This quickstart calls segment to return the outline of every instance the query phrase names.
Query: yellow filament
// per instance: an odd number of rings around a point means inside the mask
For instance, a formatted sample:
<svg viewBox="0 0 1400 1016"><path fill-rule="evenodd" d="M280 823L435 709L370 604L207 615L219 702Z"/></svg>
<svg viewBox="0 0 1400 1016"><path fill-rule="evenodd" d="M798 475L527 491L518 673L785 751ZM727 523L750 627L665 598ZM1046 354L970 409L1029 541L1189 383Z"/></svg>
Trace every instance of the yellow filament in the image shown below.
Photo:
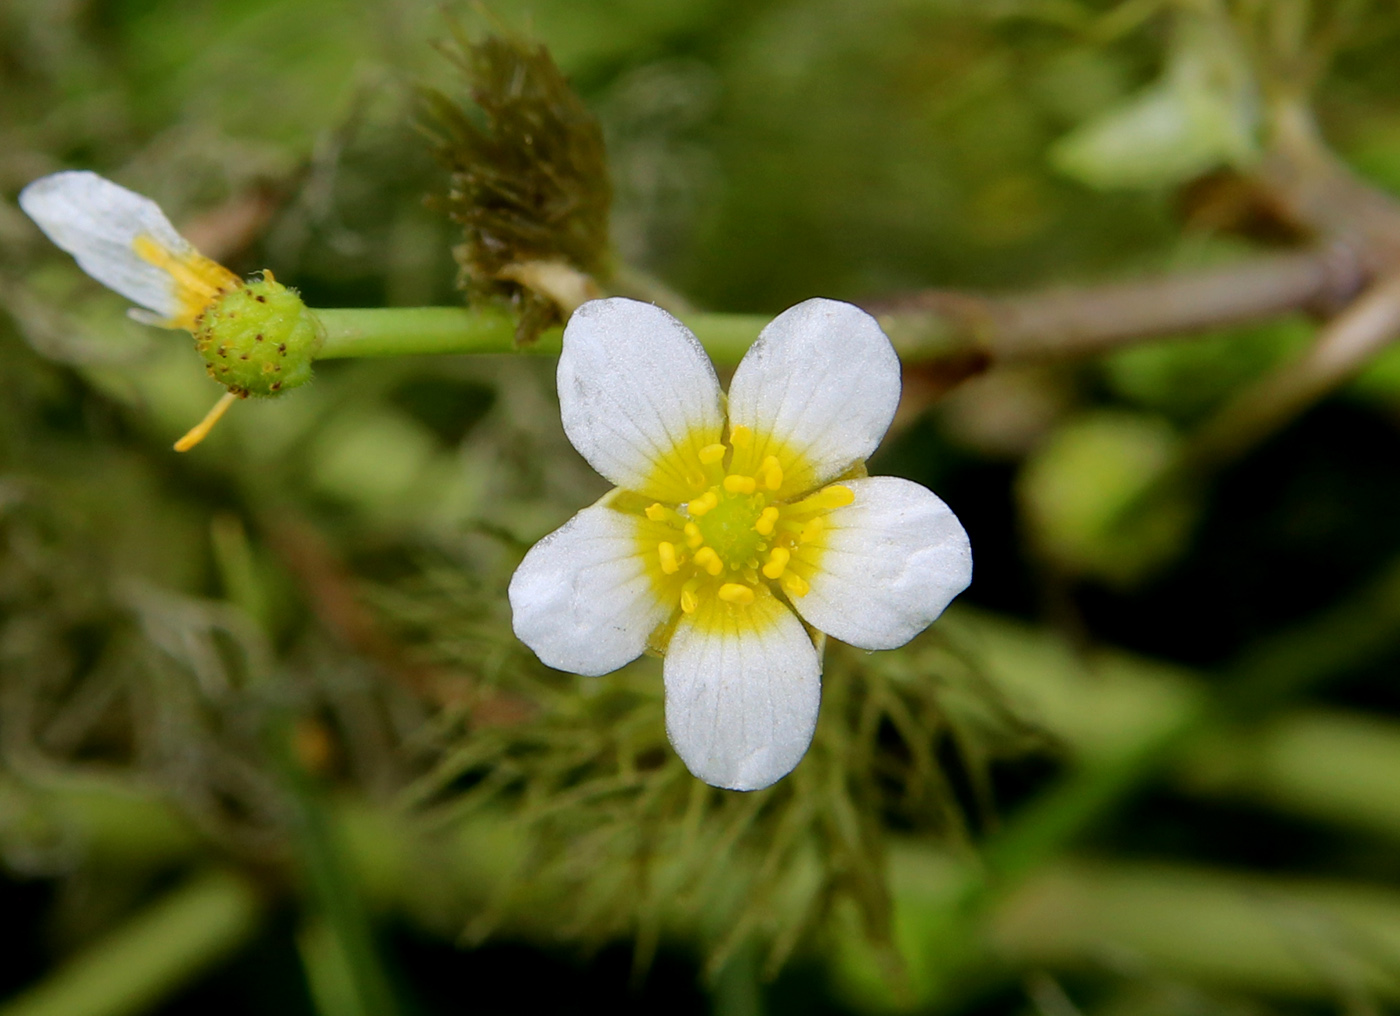
<svg viewBox="0 0 1400 1016"><path fill-rule="evenodd" d="M799 598L805 596L810 590L809 584L795 572L787 571L782 575L781 584L782 588L790 597Z"/></svg>
<svg viewBox="0 0 1400 1016"><path fill-rule="evenodd" d="M699 549L704 543L703 537L697 525L693 522L687 522L684 527L684 533L688 546L692 549Z"/></svg>
<svg viewBox="0 0 1400 1016"><path fill-rule="evenodd" d="M780 578L783 574L791 557L791 552L785 547L774 547L770 554L768 563L764 565L762 572L767 578L775 580Z"/></svg>
<svg viewBox="0 0 1400 1016"><path fill-rule="evenodd" d="M726 449L723 444L716 443L701 448L698 454L700 461L706 465L712 465L720 462L725 455Z"/></svg>
<svg viewBox="0 0 1400 1016"><path fill-rule="evenodd" d="M756 488L756 480L752 477L732 474L725 477L723 483L724 489L730 493L743 494L753 493Z"/></svg>
<svg viewBox="0 0 1400 1016"><path fill-rule="evenodd" d="M746 585L735 583L727 583L721 585L716 595L722 601L738 605L747 605L753 603L755 599L754 589Z"/></svg>
<svg viewBox="0 0 1400 1016"><path fill-rule="evenodd" d="M724 564L712 547L701 547L694 555L694 562L712 576L717 576L724 570Z"/></svg>
<svg viewBox="0 0 1400 1016"><path fill-rule="evenodd" d="M684 585L681 592L680 603L683 612L690 614L694 613L698 607L698 600L696 596L696 589L698 586L698 579L692 579Z"/></svg>
<svg viewBox="0 0 1400 1016"><path fill-rule="evenodd" d="M224 394L201 421L174 444L174 450L178 452L185 452L202 442L239 396L231 392Z"/></svg>
<svg viewBox="0 0 1400 1016"><path fill-rule="evenodd" d="M695 517L701 517L718 505L718 498L714 491L710 490L700 497L690 502L687 507L690 514Z"/></svg>
<svg viewBox="0 0 1400 1016"><path fill-rule="evenodd" d="M658 551L661 568L664 574L671 575L676 573L680 566L677 556L677 547L672 543L663 541L658 544Z"/></svg>
<svg viewBox="0 0 1400 1016"><path fill-rule="evenodd" d="M753 438L753 433L751 429L746 426L740 425L732 428L730 436L730 442L733 447L737 449L746 449L752 446Z"/></svg>
<svg viewBox="0 0 1400 1016"><path fill-rule="evenodd" d="M819 516L811 519L803 526L799 533L798 537L799 543L809 543L818 537L824 527L824 520Z"/></svg>
<svg viewBox="0 0 1400 1016"><path fill-rule="evenodd" d="M783 472L777 457L769 455L764 459L760 471L764 487L771 491L776 491L781 487L783 480Z"/></svg>
<svg viewBox="0 0 1400 1016"><path fill-rule="evenodd" d="M772 534L779 517L779 510L775 507L770 506L764 508L759 518L755 523L753 527L756 532L763 536L768 536Z"/></svg>

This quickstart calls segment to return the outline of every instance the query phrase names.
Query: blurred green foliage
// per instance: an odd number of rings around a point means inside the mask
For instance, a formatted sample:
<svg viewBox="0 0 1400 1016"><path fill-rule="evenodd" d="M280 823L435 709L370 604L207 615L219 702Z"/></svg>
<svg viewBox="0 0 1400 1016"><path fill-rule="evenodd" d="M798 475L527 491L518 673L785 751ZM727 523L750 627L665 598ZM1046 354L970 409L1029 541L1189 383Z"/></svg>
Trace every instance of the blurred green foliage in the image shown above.
<svg viewBox="0 0 1400 1016"><path fill-rule="evenodd" d="M870 656L832 645L818 743L794 776L764 795L727 795L691 781L664 742L655 660L595 682L546 671L511 635L504 586L523 549L603 491L560 432L549 363L502 356L322 363L314 384L274 402L241 405L191 457L167 449L217 395L184 337L142 329L34 231L10 199L29 179L66 166L93 168L156 198L201 248L243 273L269 266L316 307L454 304L459 228L424 202L450 186L419 124L422 87L470 105L456 67L432 48L452 24L435 5L408 1L12 0L0 5L0 783L1 896L51 884L56 898L15 920L15 963L0 992L63 982L96 942L143 942L169 1011L216 1011L195 985L231 949L255 967L229 1010L354 1011L355 915L329 913L318 864L371 902L380 939L394 935L396 991L430 1011L459 1011L493 991L488 946L431 967L433 949L495 936L532 943L520 982L548 981L558 947L575 956L626 939L639 984L656 956L679 950L723 1010L865 1011L911 1002L964 1014L1378 1012L1394 994L1394 910L1338 904L1393 883L1394 666L1327 675L1374 738L1269 739L1271 719L1248 716L1234 746L1191 756L1192 780L1137 774L1088 846L1112 878L1029 849L1030 882L977 890L979 848L1032 813L1057 775L1117 774L1217 681L1090 651L1117 640L1199 661L1198 629L1215 625L1230 652L1338 602L1400 549L1375 518L1389 518L1399 372L1393 354L1197 506L1158 505L1132 529L1110 524L1192 427L1307 344L1317 328L1306 315L978 380L904 430L886 460L943 493L971 530L979 575L969 599L1041 626L1027 629L958 609L908 649ZM911 0L503 2L460 16L474 39L499 22L546 47L602 129L613 190L612 257L705 307L770 313L809 295L856 298L921 287L1021 288L1231 263L1264 245L1201 223L1177 183L1257 157L1259 104L1290 71L1261 82L1254 43L1226 14L1336 38L1315 96L1328 137L1370 180L1395 188L1400 152L1393 56L1400 18L1384 4ZM1340 895L1283 893L1285 916L1237 925L1238 903L1268 873L1346 880ZM1374 506L1308 495L1291 464L1320 442L1340 473L1364 478ZM1224 927L1255 943L1263 926L1308 954L1310 978L1245 948L1190 948L1200 930ZM185 890L230 937L159 934L163 890L193 871ZM1258 534L1313 532L1333 572ZM1126 863L1144 855L1167 867L1222 869L1166 882ZM247 960L256 931L306 971ZM1237 488L1295 491L1283 521ZM1128 927L1109 918L1140 905L1163 919ZM1260 570L1249 596L1236 595L1230 570ZM1175 911L1159 887L1184 885Z"/></svg>

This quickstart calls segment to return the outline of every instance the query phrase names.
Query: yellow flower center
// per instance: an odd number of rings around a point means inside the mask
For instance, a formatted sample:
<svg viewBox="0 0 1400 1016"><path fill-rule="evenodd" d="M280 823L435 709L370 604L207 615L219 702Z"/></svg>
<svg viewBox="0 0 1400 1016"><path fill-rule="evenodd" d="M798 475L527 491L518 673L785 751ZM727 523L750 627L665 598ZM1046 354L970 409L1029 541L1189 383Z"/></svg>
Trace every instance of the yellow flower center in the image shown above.
<svg viewBox="0 0 1400 1016"><path fill-rule="evenodd" d="M740 453L753 448L753 434L742 425L731 432L728 443L706 445L697 453L705 473L703 492L675 508L655 502L644 511L648 519L661 525L649 533L666 536L655 543L654 559L670 589L678 588L679 604L684 613L694 613L707 597L740 607L753 603L762 586L779 589L790 598L806 596L826 513L854 501L854 493L847 487L833 484L794 502L776 501L786 470L790 473L801 464L791 460L785 465L780 454L765 455L751 474L728 471Z"/></svg>

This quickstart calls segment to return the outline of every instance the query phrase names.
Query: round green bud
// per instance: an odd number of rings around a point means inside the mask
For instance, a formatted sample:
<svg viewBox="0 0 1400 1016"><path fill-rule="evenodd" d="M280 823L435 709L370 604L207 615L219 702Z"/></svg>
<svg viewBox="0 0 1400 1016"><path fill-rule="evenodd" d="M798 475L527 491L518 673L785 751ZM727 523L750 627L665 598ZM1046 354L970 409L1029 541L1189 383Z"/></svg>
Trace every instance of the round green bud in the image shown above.
<svg viewBox="0 0 1400 1016"><path fill-rule="evenodd" d="M207 366L208 374L237 396L271 397L306 383L312 378L312 361L325 339L319 322L294 290L277 283L270 272L264 272L262 280L250 281L217 297L196 319L195 343Z"/></svg>

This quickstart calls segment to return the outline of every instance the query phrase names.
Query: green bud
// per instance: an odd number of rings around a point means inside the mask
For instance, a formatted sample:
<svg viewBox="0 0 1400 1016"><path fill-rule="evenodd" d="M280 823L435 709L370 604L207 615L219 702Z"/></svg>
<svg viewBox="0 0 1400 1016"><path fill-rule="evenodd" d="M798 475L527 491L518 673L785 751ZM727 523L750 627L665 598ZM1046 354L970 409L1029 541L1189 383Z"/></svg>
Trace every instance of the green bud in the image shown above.
<svg viewBox="0 0 1400 1016"><path fill-rule="evenodd" d="M195 345L206 362L209 375L239 396L271 397L306 383L313 377L312 363L325 338L319 322L294 290L277 283L267 270L261 280L249 281L217 298L196 320Z"/></svg>

